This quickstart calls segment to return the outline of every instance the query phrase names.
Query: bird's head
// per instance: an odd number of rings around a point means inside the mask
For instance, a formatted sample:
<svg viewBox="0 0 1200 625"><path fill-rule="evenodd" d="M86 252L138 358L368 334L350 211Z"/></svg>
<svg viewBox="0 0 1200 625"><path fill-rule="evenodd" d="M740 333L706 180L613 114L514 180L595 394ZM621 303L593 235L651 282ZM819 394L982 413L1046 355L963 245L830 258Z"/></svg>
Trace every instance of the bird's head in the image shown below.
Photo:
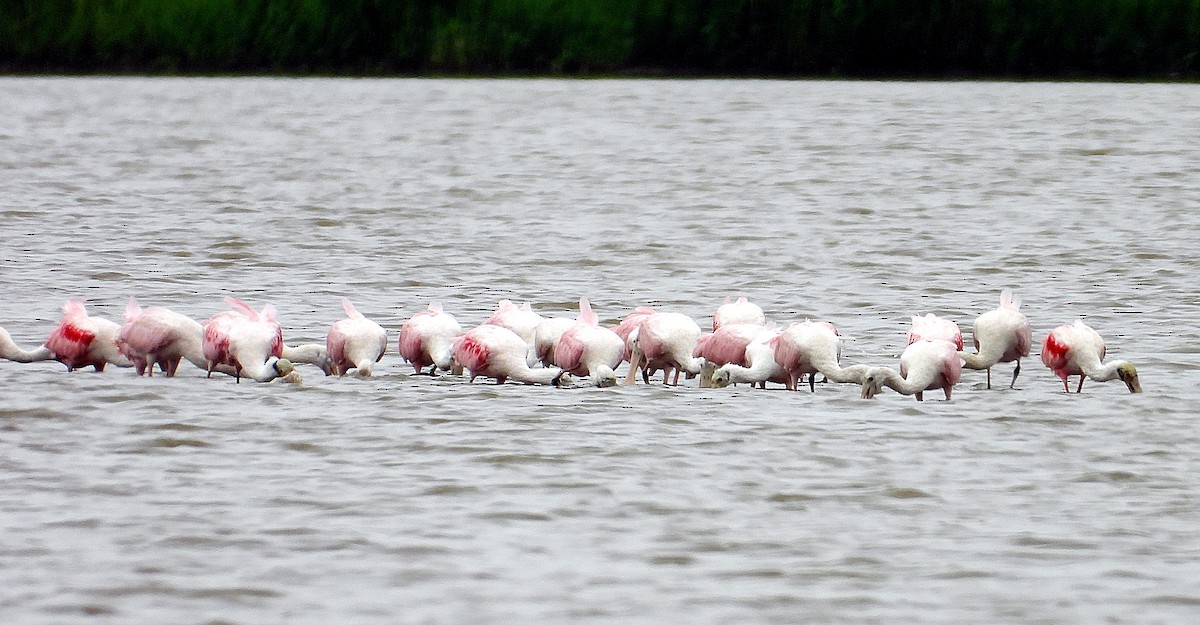
<svg viewBox="0 0 1200 625"><path fill-rule="evenodd" d="M591 373L593 384L597 387L605 388L615 386L618 384L617 376L611 368L606 365L598 365Z"/></svg>
<svg viewBox="0 0 1200 625"><path fill-rule="evenodd" d="M551 381L552 386L560 388L571 388L574 384L574 378L564 370L561 370Z"/></svg>
<svg viewBox="0 0 1200 625"><path fill-rule="evenodd" d="M294 371L294 366L288 359L278 359L271 365L280 377L285 376Z"/></svg>
<svg viewBox="0 0 1200 625"><path fill-rule="evenodd" d="M1131 363L1123 363L1117 369L1117 373L1120 380L1124 382L1131 393L1141 393L1142 389L1140 384L1136 367Z"/></svg>
<svg viewBox="0 0 1200 625"><path fill-rule="evenodd" d="M884 380L884 373L878 369L870 369L862 377L861 397L864 399L872 399L882 391Z"/></svg>
<svg viewBox="0 0 1200 625"><path fill-rule="evenodd" d="M711 376L711 386L714 388L722 388L727 387L730 383L730 373L724 366L714 371Z"/></svg>

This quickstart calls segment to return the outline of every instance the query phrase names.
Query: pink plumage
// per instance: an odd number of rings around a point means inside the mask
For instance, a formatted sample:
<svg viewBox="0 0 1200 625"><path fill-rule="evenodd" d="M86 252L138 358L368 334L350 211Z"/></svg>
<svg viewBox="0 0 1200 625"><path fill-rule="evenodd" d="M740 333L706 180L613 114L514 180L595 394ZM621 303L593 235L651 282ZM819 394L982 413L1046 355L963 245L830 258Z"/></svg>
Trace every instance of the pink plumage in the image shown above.
<svg viewBox="0 0 1200 625"><path fill-rule="evenodd" d="M920 340L945 340L954 344L960 352L963 348L963 341L961 331L957 323L929 313L924 316L912 316L912 326L908 335L908 345Z"/></svg>
<svg viewBox="0 0 1200 625"><path fill-rule="evenodd" d="M718 367L727 364L735 364L744 367L748 366L745 356L746 347L763 331L763 326L749 323L739 323L723 326L716 330L698 351L697 355Z"/></svg>

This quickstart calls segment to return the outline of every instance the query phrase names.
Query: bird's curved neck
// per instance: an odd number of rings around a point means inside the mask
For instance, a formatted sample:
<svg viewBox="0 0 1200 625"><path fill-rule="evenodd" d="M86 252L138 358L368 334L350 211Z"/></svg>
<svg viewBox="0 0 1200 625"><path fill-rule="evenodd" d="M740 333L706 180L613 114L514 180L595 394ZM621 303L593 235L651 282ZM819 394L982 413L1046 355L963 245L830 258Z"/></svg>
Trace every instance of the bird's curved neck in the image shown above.
<svg viewBox="0 0 1200 625"><path fill-rule="evenodd" d="M881 368L882 374L882 385L887 386L897 392L906 395L911 395L925 390L933 380L933 376L928 374L923 370L909 371L909 378L902 377L898 371L890 368Z"/></svg>
<svg viewBox="0 0 1200 625"><path fill-rule="evenodd" d="M509 377L512 379L520 382L536 384L552 384L557 377L561 374L561 369L554 367L533 369L526 367L513 372Z"/></svg>
<svg viewBox="0 0 1200 625"><path fill-rule="evenodd" d="M749 367L745 367L735 364L727 364L722 367L729 375L730 384L759 382L770 379L780 369L773 359L768 359L759 358Z"/></svg>
<svg viewBox="0 0 1200 625"><path fill-rule="evenodd" d="M958 356L963 360L965 368L976 370L987 369L999 363L1004 353L1003 347L992 343L982 343L977 353L970 353L963 351L958 351Z"/></svg>
<svg viewBox="0 0 1200 625"><path fill-rule="evenodd" d="M1093 381L1102 382L1114 380L1119 378L1118 368L1128 363L1123 360L1116 360L1105 363L1101 363L1097 358L1093 362L1091 361L1080 363L1080 367L1084 374Z"/></svg>
<svg viewBox="0 0 1200 625"><path fill-rule="evenodd" d="M0 358L8 359L12 361L26 363L50 360L54 359L54 354L47 348L43 345L33 350L25 350L16 345L6 331L0 329Z"/></svg>
<svg viewBox="0 0 1200 625"><path fill-rule="evenodd" d="M839 383L861 384L871 367L864 365L854 365L847 367L842 367L834 357L827 358L814 358L812 362L814 368L831 381Z"/></svg>

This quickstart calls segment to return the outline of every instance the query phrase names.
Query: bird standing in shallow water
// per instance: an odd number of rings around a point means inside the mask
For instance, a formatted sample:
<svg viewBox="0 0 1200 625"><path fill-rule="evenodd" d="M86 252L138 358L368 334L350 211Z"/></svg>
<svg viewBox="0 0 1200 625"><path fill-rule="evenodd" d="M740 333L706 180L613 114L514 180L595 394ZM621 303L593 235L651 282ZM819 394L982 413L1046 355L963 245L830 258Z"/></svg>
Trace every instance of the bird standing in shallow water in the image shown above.
<svg viewBox="0 0 1200 625"><path fill-rule="evenodd" d="M451 343L453 339L463 334L462 327L452 315L444 311L440 302L430 303L427 310L416 313L402 326L398 341L398 351L403 358L413 365L416 374L421 374L424 367L429 366L431 376L436 369L447 371L452 369Z"/></svg>
<svg viewBox="0 0 1200 625"><path fill-rule="evenodd" d="M570 376L557 367L531 369L527 363L528 345L519 335L505 327L492 324L483 324L454 339L451 350L453 358L469 372L469 378L472 382L478 376L495 378L498 384L503 384L509 379L532 384L549 384L557 386L569 386L571 382Z"/></svg>
<svg viewBox="0 0 1200 625"><path fill-rule="evenodd" d="M1133 364L1123 360L1102 363L1107 349L1101 336L1081 320L1077 320L1071 325L1061 325L1049 333L1042 347L1041 358L1044 364L1063 380L1064 390L1069 393L1068 376L1080 375L1077 393L1081 392L1085 377L1101 382L1119 379L1124 382L1131 393L1138 393L1142 391L1136 368Z"/></svg>
<svg viewBox="0 0 1200 625"><path fill-rule="evenodd" d="M820 373L832 382L861 384L863 375L869 368L863 364L843 368L840 364L841 350L841 338L837 329L832 323L806 320L791 325L782 332L776 340L775 351L776 362L784 369L787 381L785 385L791 390L797 390L800 380L807 374L810 390L815 392L815 374Z"/></svg>
<svg viewBox="0 0 1200 625"><path fill-rule="evenodd" d="M960 356L964 361L964 367L973 370L985 369L987 373L987 389L991 388L991 367L998 363L1016 361L1009 389L1015 388L1015 382L1020 372L1020 359L1029 355L1032 343L1032 333L1029 321L1019 310L1021 301L1013 297L1011 289L1004 289L1001 294L1000 306L996 309L980 314L974 322L972 332L976 353L972 354L960 351Z"/></svg>
<svg viewBox="0 0 1200 625"><path fill-rule="evenodd" d="M923 401L923 391L942 389L947 400L951 399L953 386L960 380L962 363L954 343L941 339L919 339L909 344L901 355L899 373L889 367L872 367L863 374L862 397L867 400L878 394L885 386L905 395L914 395L918 401Z"/></svg>
<svg viewBox="0 0 1200 625"><path fill-rule="evenodd" d="M691 377L701 372L706 359L694 355L701 333L700 326L691 318L681 313L657 312L645 318L635 332L630 334L630 339L633 343L630 360L630 369L623 384L634 384L637 370L641 368L646 371L664 370L664 384L669 384L670 373L675 372L673 384L678 384L679 371L684 371Z"/></svg>
<svg viewBox="0 0 1200 625"><path fill-rule="evenodd" d="M135 298L130 298L125 313L126 323L120 327L115 340L119 350L133 362L138 375L153 376L153 368L157 365L168 377L175 376L181 360L185 359L202 369L207 369L208 365L203 353L203 326L189 317L161 307L140 308Z"/></svg>
<svg viewBox="0 0 1200 625"><path fill-rule="evenodd" d="M234 310L221 312L209 318L204 324L203 352L208 364L208 375L219 370L219 365L226 365L233 368L235 377L239 383L243 374L260 382L266 382L278 377L285 377L295 382L298 378L291 362L281 357L283 344L281 326L277 323L275 308L268 303L261 312L253 310L248 304L227 296L225 300Z"/></svg>
<svg viewBox="0 0 1200 625"><path fill-rule="evenodd" d="M111 364L122 367L131 367L134 363L118 351L115 340L119 325L109 320L88 315L81 301L73 300L68 302L62 307L63 317L59 324L46 341L45 347L55 354L55 359L66 365L69 371L86 366L93 366L97 372L103 371L106 365Z"/></svg>
<svg viewBox="0 0 1200 625"><path fill-rule="evenodd" d="M599 318L591 308L587 298L580 298L580 313L574 324L562 333L553 352L554 364L573 375L588 376L595 386L604 387L613 386L618 383L614 370L623 360L625 342L613 331L599 325Z"/></svg>
<svg viewBox="0 0 1200 625"><path fill-rule="evenodd" d="M387 341L386 331L378 324L359 313L349 299L343 298L342 305L347 318L334 323L327 334L326 349L333 371L340 376L346 375L350 369L355 369L357 375L364 377L372 376L372 365L381 360L386 351Z"/></svg>

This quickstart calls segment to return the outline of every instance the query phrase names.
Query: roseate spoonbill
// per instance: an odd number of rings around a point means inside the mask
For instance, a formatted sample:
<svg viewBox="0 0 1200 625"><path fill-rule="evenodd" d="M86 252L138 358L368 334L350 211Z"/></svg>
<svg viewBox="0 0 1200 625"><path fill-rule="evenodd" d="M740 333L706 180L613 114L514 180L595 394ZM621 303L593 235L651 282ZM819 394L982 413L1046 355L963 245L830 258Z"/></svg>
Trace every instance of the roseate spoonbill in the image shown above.
<svg viewBox="0 0 1200 625"><path fill-rule="evenodd" d="M761 388L765 388L765 383L769 381L788 384L788 373L776 362L775 351L780 331L751 324L735 324L723 326L714 333L714 337L729 329L742 326L754 328L758 330L745 345L740 361L731 361L718 367L711 375L712 387L722 388L731 384L743 383L758 384Z"/></svg>
<svg viewBox="0 0 1200 625"><path fill-rule="evenodd" d="M640 306L622 320L613 331L625 342L625 347L623 357L623 361L630 361L632 346L630 340L630 336L641 324L644 320L655 312L651 307Z"/></svg>
<svg viewBox="0 0 1200 625"><path fill-rule="evenodd" d="M595 386L604 387L613 386L618 383L614 369L622 363L625 343L614 331L600 326L598 316L593 312L587 299L581 297L579 319L562 334L554 351L555 364L571 374L579 376L588 376Z"/></svg>
<svg viewBox="0 0 1200 625"><path fill-rule="evenodd" d="M542 320L535 328L533 348L527 361L532 366L539 362L546 367L555 366L555 349L564 332L578 323L577 319L562 317L550 317Z"/></svg>
<svg viewBox="0 0 1200 625"><path fill-rule="evenodd" d="M699 325L691 318L681 313L657 312L647 317L636 331L629 336L634 343L630 363L630 370L623 384L634 384L636 372L639 367L664 371L664 384L668 384L671 372L675 373L674 384L678 384L679 371L685 371L691 377L701 372L706 359L693 355L701 333Z"/></svg>
<svg viewBox="0 0 1200 625"><path fill-rule="evenodd" d="M904 395L915 395L918 401L923 401L923 391L942 389L948 401L951 397L952 389L961 377L962 362L955 344L947 340L937 339L918 339L908 345L901 355L899 373L888 367L872 367L863 374L862 395L864 399L873 398L886 386Z"/></svg>
<svg viewBox="0 0 1200 625"><path fill-rule="evenodd" d="M503 384L509 379L532 384L550 384L556 386L569 386L572 382L569 374L557 367L533 369L529 367L526 359L528 345L522 338L510 329L495 324L483 324L454 339L452 343L451 351L454 359L469 372L469 378L472 382L476 376L496 378L498 384Z"/></svg>
<svg viewBox="0 0 1200 625"><path fill-rule="evenodd" d="M1063 380L1064 388L1069 394L1068 376L1079 375L1080 379L1077 392L1081 392L1085 377L1100 382L1118 379L1124 382L1131 393L1142 393L1136 367L1128 361L1120 360L1103 363L1106 351L1104 340L1096 331L1080 320L1076 320L1073 325L1061 325L1050 332L1042 346L1041 357L1044 364Z"/></svg>
<svg viewBox="0 0 1200 625"><path fill-rule="evenodd" d="M239 383L243 374L259 382L266 382L278 377L284 377L292 381L298 381L298 374L289 360L282 358L282 330L276 319L276 310L268 303L261 312L256 311L247 304L231 297L224 299L234 310L217 313L204 322L203 353L207 362L208 375L217 370L219 365L226 365L233 368L235 378Z"/></svg>
<svg viewBox="0 0 1200 625"><path fill-rule="evenodd" d="M987 373L987 389L991 388L991 369L995 364L1005 362L1016 362L1009 388L1015 388L1015 382L1021 370L1020 359L1029 355L1032 343L1032 333L1029 321L1019 310L1020 300L1014 298L1010 289L1003 289L999 308L980 314L975 320L972 327L973 342L977 353L971 354L960 351L960 356L964 361L964 367L975 370L984 369Z"/></svg>
<svg viewBox="0 0 1200 625"><path fill-rule="evenodd" d="M380 361L386 351L387 343L387 333L379 324L363 316L354 306L349 299L342 298L342 306L347 318L335 322L328 332L326 340L326 350L333 370L340 376L346 375L350 369L355 369L357 376L371 377L373 364Z"/></svg>
<svg viewBox="0 0 1200 625"><path fill-rule="evenodd" d="M723 326L738 323L748 323L763 326L767 323L763 310L758 305L748 301L746 297L740 297L734 302L727 302L719 307L713 315L713 332L717 331Z"/></svg>
<svg viewBox="0 0 1200 625"><path fill-rule="evenodd" d="M424 367L429 366L431 376L437 368L446 371L451 370L453 363L451 352L451 344L454 338L463 335L462 327L452 315L443 311L442 305L436 301L428 305L427 310L416 313L402 325L398 342L398 351L403 358L414 366L415 374L421 374Z"/></svg>
<svg viewBox="0 0 1200 625"><path fill-rule="evenodd" d="M133 362L138 374L152 376L154 366L159 366L166 376L175 376L181 360L185 359L200 368L207 370L208 364L203 352L203 326L189 317L161 307L140 308L135 298L130 298L125 311L126 322L118 331L115 340L118 350ZM234 369L227 369L227 373L234 374Z"/></svg>
<svg viewBox="0 0 1200 625"><path fill-rule="evenodd" d="M118 351L115 340L119 325L108 320L88 315L82 302L75 300L67 302L62 308L63 316L59 324L46 341L45 347L55 354L55 359L66 365L69 371L86 366L93 366L97 372L101 371L109 364L122 367L132 367L133 363Z"/></svg>
<svg viewBox="0 0 1200 625"><path fill-rule="evenodd" d="M945 340L954 344L960 352L963 348L963 341L961 331L957 323L937 316L932 313L928 313L924 316L913 316L911 329L908 335L908 344L924 339L935 340Z"/></svg>
<svg viewBox="0 0 1200 625"><path fill-rule="evenodd" d="M31 350L25 350L16 345L9 334L4 328L0 327L0 358L23 363L37 362L56 359L54 353L43 345Z"/></svg>
<svg viewBox="0 0 1200 625"><path fill-rule="evenodd" d="M524 340L531 350L532 349L538 324L544 320L542 316L531 310L531 305L527 302L518 307L509 300L500 300L497 309L483 324L496 325L510 329Z"/></svg>
<svg viewBox="0 0 1200 625"><path fill-rule="evenodd" d="M810 390L815 392L815 374L820 373L832 382L861 384L864 375L869 368L863 364L843 368L840 364L841 350L841 338L837 329L832 323L807 320L790 325L776 340L775 360L786 372L788 389L797 390L799 380L807 374Z"/></svg>

